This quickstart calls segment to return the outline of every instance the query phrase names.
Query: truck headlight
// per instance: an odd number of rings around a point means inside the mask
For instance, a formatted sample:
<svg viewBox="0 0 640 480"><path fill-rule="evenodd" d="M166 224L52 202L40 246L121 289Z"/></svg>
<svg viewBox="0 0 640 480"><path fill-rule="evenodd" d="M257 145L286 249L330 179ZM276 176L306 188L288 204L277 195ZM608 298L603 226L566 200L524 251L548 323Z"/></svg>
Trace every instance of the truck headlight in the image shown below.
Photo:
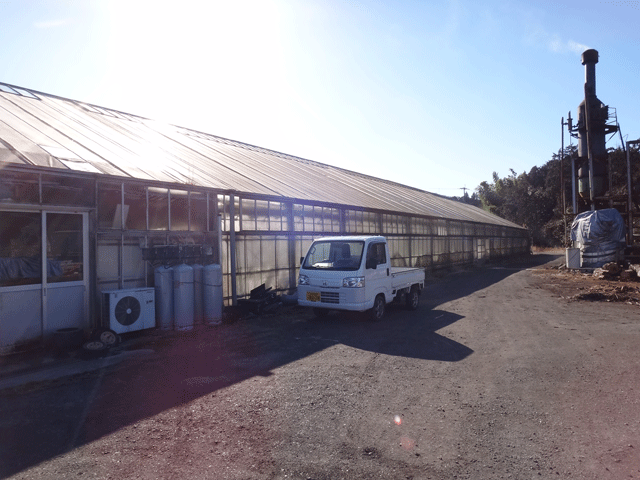
<svg viewBox="0 0 640 480"><path fill-rule="evenodd" d="M361 288L365 286L365 278L363 277L348 277L343 279L343 287L354 288Z"/></svg>
<svg viewBox="0 0 640 480"><path fill-rule="evenodd" d="M309 280L308 276L304 275L300 275L299 278L299 285L309 285Z"/></svg>

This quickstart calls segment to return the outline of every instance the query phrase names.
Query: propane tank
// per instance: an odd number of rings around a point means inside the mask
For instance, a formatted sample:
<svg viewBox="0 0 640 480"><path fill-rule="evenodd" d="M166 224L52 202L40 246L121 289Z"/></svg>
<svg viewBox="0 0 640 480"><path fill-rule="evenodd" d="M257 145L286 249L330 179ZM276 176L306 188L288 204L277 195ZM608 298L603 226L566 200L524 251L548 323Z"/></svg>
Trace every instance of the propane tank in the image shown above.
<svg viewBox="0 0 640 480"><path fill-rule="evenodd" d="M203 272L204 320L206 324L214 325L218 325L222 323L223 295L222 278L223 280L221 265L217 264L211 264L204 267Z"/></svg>
<svg viewBox="0 0 640 480"><path fill-rule="evenodd" d="M203 266L198 264L192 265L194 276L194 323L199 324L203 322L204 316L204 308L203 285Z"/></svg>
<svg viewBox="0 0 640 480"><path fill-rule="evenodd" d="M173 329L173 303L174 298L173 289L173 270L171 267L161 266L154 270L155 299L156 309L156 317L157 325L163 330L169 330Z"/></svg>
<svg viewBox="0 0 640 480"><path fill-rule="evenodd" d="M173 272L174 298L174 326L175 330L184 331L192 329L194 324L194 272L192 267L184 264L175 267Z"/></svg>

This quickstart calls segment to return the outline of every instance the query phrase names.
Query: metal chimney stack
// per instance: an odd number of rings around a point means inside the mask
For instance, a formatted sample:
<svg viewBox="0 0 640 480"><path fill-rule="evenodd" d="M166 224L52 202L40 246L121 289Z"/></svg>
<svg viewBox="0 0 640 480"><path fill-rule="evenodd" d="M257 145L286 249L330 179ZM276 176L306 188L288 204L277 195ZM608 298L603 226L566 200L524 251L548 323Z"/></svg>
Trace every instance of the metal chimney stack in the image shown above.
<svg viewBox="0 0 640 480"><path fill-rule="evenodd" d="M591 202L591 209L595 209L596 197L601 197L607 189L607 174L605 160L607 156L606 143L606 134L611 132L611 127L606 124L609 117L608 108L596 97L596 83L595 66L598 61L598 50L590 49L583 52L582 57L582 63L585 67L584 100L579 104L576 128L578 135L578 159L580 167L578 171L579 187L579 195Z"/></svg>
<svg viewBox="0 0 640 480"><path fill-rule="evenodd" d="M595 66L598 62L598 51L594 49L590 49L583 52L582 57L582 65L585 65L585 90L595 97L596 93L596 89Z"/></svg>
<svg viewBox="0 0 640 480"><path fill-rule="evenodd" d="M584 84L585 97L578 109L578 125L577 123L579 141L578 150L579 157L589 158L589 145L594 159L598 159L606 157L606 140L605 136L606 122L608 119L608 107L603 104L596 96L596 89L595 66L598 61L598 52L592 48L582 53L582 64L585 65L585 86Z"/></svg>

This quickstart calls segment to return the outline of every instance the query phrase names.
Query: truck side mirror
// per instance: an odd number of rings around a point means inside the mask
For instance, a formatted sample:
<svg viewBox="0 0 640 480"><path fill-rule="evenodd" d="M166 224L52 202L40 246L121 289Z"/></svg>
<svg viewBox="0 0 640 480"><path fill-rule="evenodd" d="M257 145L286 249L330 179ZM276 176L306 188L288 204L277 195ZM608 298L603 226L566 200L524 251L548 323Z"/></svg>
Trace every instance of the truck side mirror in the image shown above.
<svg viewBox="0 0 640 480"><path fill-rule="evenodd" d="M304 261L304 257L300 257L300 264L302 265Z"/></svg>
<svg viewBox="0 0 640 480"><path fill-rule="evenodd" d="M376 260L375 258L371 258L367 259L365 267L367 269L376 269L377 265Z"/></svg>

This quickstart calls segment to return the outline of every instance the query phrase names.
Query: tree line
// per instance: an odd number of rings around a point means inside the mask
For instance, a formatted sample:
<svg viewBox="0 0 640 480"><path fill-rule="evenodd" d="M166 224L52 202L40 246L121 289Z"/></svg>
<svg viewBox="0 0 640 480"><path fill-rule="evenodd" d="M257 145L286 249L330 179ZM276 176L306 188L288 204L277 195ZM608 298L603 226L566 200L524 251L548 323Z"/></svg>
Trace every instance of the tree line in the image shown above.
<svg viewBox="0 0 640 480"><path fill-rule="evenodd" d="M562 153L560 149L550 160L540 167L534 166L529 172L517 173L511 168L507 177L501 178L497 172L493 173L492 181L483 181L470 196L466 193L461 197L453 197L459 201L474 205L526 228L530 234L534 245L548 247L565 245L574 215L572 205L571 157L577 158L577 146L570 146L564 149L564 160L561 164ZM609 167L605 197L612 199L625 199L627 195L627 178L626 151L619 147L609 149L607 163ZM632 178L632 196L635 203L640 205L640 154L636 148L630 150ZM589 210L590 206L585 200L578 198L578 212ZM565 201L563 206L561 193L564 188ZM561 165L563 170L562 183L560 173Z"/></svg>

